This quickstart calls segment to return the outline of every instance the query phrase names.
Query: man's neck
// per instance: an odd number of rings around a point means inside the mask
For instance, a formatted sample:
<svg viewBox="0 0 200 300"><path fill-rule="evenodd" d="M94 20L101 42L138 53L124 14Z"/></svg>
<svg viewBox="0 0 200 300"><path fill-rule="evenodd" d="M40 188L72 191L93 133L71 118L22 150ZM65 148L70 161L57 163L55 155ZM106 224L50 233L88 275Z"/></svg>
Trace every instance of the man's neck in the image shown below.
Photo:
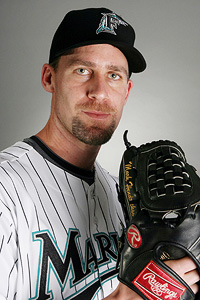
<svg viewBox="0 0 200 300"><path fill-rule="evenodd" d="M88 145L80 141L71 134L67 132L64 136L59 130L51 130L51 126L50 126L49 121L46 126L36 135L54 152L61 158L78 167L88 170L93 170L94 163L100 149L100 146Z"/></svg>

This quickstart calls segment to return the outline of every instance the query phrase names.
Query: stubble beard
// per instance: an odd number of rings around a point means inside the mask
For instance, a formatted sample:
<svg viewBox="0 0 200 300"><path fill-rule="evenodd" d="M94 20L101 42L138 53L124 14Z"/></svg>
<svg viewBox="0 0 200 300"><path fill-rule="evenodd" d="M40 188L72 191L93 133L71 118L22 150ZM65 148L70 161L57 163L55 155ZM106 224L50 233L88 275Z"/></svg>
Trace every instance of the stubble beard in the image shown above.
<svg viewBox="0 0 200 300"><path fill-rule="evenodd" d="M74 136L82 142L89 145L94 145L99 146L104 144L108 142L111 138L113 134L116 127L116 123L114 119L111 122L106 128L101 128L101 127L97 125L89 126L82 121L81 119L76 116L76 117L73 118L72 127L72 132Z"/></svg>

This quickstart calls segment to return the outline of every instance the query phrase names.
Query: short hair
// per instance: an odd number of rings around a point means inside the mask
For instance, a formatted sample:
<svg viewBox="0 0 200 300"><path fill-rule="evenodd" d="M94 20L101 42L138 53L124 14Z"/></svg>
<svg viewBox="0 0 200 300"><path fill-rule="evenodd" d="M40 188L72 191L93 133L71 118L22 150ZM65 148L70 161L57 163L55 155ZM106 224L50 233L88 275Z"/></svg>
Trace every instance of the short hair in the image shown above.
<svg viewBox="0 0 200 300"><path fill-rule="evenodd" d="M75 49L70 49L68 50L63 54L54 59L50 64L50 65L54 70L56 72L58 67L61 56L65 56L68 55L73 54Z"/></svg>

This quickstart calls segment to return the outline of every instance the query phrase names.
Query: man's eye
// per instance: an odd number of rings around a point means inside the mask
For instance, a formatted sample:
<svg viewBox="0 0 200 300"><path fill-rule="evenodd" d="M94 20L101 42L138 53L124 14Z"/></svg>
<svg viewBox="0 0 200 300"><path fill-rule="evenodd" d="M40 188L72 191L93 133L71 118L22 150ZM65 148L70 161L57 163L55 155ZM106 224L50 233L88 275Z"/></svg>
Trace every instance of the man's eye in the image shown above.
<svg viewBox="0 0 200 300"><path fill-rule="evenodd" d="M109 75L109 79L110 77L111 79L116 80L120 78L120 76L118 74L114 73L110 73Z"/></svg>
<svg viewBox="0 0 200 300"><path fill-rule="evenodd" d="M76 70L77 73L81 75L88 75L89 73L89 71L88 70L83 68L80 68Z"/></svg>

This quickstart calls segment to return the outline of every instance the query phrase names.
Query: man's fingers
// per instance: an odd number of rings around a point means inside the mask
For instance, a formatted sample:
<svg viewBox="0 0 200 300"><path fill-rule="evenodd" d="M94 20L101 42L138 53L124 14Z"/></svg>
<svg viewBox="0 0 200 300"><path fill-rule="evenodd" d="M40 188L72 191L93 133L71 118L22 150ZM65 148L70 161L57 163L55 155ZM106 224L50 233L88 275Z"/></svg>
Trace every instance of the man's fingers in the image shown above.
<svg viewBox="0 0 200 300"><path fill-rule="evenodd" d="M177 273L190 287L195 294L199 291L199 287L196 283L200 280L200 276L195 263L192 259L188 257L185 257L177 260L173 260L165 261L166 266L167 265Z"/></svg>
<svg viewBox="0 0 200 300"><path fill-rule="evenodd" d="M199 272L197 270L194 270L190 271L186 273L183 275L183 279L187 282L188 285L192 285L196 283L200 280Z"/></svg>
<svg viewBox="0 0 200 300"><path fill-rule="evenodd" d="M191 285L190 287L195 295L196 294L197 294L198 290L199 292L199 288L198 284L193 284L195 285Z"/></svg>
<svg viewBox="0 0 200 300"><path fill-rule="evenodd" d="M188 257L185 257L177 260L173 260L165 261L165 264L169 266L171 268L178 274L181 276L181 275L191 271L197 269L197 267L195 263L192 259Z"/></svg>

